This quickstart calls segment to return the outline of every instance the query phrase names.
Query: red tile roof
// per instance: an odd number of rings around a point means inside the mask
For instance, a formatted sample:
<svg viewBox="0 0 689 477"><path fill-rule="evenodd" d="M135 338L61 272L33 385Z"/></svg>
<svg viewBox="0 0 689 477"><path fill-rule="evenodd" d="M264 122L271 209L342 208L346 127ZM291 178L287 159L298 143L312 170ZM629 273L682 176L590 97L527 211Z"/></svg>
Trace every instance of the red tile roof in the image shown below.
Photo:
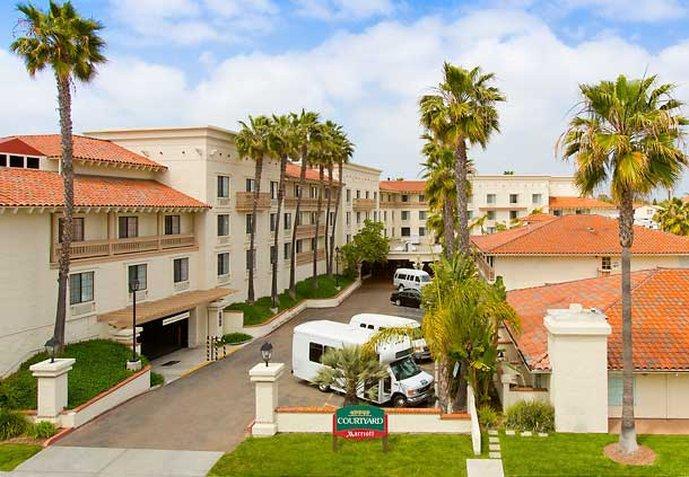
<svg viewBox="0 0 689 477"><path fill-rule="evenodd" d="M299 179L301 172L301 164L288 163L286 169L286 173L287 177L295 178ZM307 168L306 171L306 179L313 181L320 181L319 171L317 169ZM328 175L327 171L324 171L324 180L327 181L328 179Z"/></svg>
<svg viewBox="0 0 689 477"><path fill-rule="evenodd" d="M479 250L490 255L619 255L621 251L619 241L617 220L597 215L581 214L583 215L568 215L545 222L533 223L517 228L482 236L473 236L472 241ZM689 238L635 225L632 253L638 255L689 254Z"/></svg>
<svg viewBox="0 0 689 477"><path fill-rule="evenodd" d="M425 181L421 180L389 180L387 181L381 181L379 186L382 191L403 193L404 192L419 194L423 194L425 189Z"/></svg>
<svg viewBox="0 0 689 477"><path fill-rule="evenodd" d="M141 155L132 152L110 141L77 135L73 135L74 150L73 155L76 160L87 161L92 161L116 165L127 165L147 168L153 170L165 170L166 166L155 162ZM60 158L61 151L60 135L53 134L49 135L26 135L12 136L0 139L0 152L15 152L4 149L17 148L17 140L36 152L30 154L39 154L51 158Z"/></svg>
<svg viewBox="0 0 689 477"><path fill-rule="evenodd" d="M611 203L588 197L564 196L549 196L549 209L616 209L615 205Z"/></svg>
<svg viewBox="0 0 689 477"><path fill-rule="evenodd" d="M152 180L83 175L76 175L74 180L75 202L76 207L149 207L172 208L207 208L207 205L159 182ZM59 207L64 204L62 176L55 172L29 169L11 168L0 168L0 207Z"/></svg>
<svg viewBox="0 0 689 477"><path fill-rule="evenodd" d="M634 363L635 369L653 371L689 370L689 273L689 269L656 269L632 272L632 308ZM612 333L608 339L608 367L615 370L622 369L620 275L596 278L510 291L507 299L521 319L521 333L511 333L529 368L536 370L550 370L547 352L547 332L542 322L548 309L568 308L571 303L578 303L587 308L597 308L605 314L612 328Z"/></svg>
<svg viewBox="0 0 689 477"><path fill-rule="evenodd" d="M523 223L533 223L548 222L557 218L556 216L548 214L542 213L531 213L531 214L520 219Z"/></svg>

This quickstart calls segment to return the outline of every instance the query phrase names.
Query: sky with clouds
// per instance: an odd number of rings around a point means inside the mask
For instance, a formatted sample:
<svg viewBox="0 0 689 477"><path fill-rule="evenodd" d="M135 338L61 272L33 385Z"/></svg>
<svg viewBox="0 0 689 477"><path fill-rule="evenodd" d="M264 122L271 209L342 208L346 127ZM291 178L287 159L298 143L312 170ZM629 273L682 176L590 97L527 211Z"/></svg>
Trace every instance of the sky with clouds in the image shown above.
<svg viewBox="0 0 689 477"><path fill-rule="evenodd" d="M267 114L312 109L344 125L357 147L354 161L384 169L383 176L415 178L419 176L420 129L417 108L418 98L439 82L443 60L496 73L497 83L509 100L500 106L501 130L484 150L471 150L480 172L565 173L571 169L555 156L554 145L577 98L577 84L613 78L621 72L630 76L657 74L663 81L677 83L676 97L689 103L689 0L482 0L476 1L338 0L72 0L81 12L104 22L108 61L92 84L77 86L73 113L76 131L105 128L211 124L232 129L249 114ZM8 48L18 30L14 1L0 0L0 111L0 135L57 131L55 87L49 73L31 79ZM679 188L689 191L689 181L685 178ZM48 1L33 0L39 7Z"/></svg>

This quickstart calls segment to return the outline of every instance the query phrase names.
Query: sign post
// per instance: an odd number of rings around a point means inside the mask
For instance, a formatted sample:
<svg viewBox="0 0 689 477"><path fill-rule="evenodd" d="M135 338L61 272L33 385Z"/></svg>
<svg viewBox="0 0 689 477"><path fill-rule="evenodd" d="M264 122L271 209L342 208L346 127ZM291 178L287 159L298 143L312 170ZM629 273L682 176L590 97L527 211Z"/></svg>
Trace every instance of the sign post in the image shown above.
<svg viewBox="0 0 689 477"><path fill-rule="evenodd" d="M337 451L337 437L354 440L360 440L378 438L382 438L384 453L388 450L387 440L388 434L388 418L383 409L368 405L351 405L338 409L333 415L333 451Z"/></svg>

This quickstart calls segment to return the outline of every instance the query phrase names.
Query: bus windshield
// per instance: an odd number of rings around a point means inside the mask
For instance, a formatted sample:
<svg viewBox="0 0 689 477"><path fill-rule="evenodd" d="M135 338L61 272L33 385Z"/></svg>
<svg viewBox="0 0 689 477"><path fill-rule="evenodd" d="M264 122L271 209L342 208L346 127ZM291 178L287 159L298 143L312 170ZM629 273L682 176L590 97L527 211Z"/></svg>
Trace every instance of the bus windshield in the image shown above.
<svg viewBox="0 0 689 477"><path fill-rule="evenodd" d="M404 380L415 376L422 371L410 356L406 358L395 362L390 364L390 367L397 381Z"/></svg>
<svg viewBox="0 0 689 477"><path fill-rule="evenodd" d="M421 275L420 277L420 281L424 283L426 282L430 282L431 279L429 275Z"/></svg>

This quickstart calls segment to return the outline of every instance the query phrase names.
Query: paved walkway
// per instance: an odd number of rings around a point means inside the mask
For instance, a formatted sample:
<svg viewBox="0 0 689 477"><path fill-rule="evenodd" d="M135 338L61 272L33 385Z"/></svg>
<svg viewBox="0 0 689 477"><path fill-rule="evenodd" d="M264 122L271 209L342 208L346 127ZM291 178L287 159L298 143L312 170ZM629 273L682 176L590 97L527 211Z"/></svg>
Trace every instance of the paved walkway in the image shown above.
<svg viewBox="0 0 689 477"><path fill-rule="evenodd" d="M68 476L81 477L122 477L198 477L205 476L216 461L222 456L222 452L177 451L141 449L66 447L53 446L46 449L25 462L8 475L15 477L64 477Z"/></svg>
<svg viewBox="0 0 689 477"><path fill-rule="evenodd" d="M467 459L466 464L468 477L504 477L504 473L502 464L500 447L499 434L497 430L489 430L489 459Z"/></svg>

